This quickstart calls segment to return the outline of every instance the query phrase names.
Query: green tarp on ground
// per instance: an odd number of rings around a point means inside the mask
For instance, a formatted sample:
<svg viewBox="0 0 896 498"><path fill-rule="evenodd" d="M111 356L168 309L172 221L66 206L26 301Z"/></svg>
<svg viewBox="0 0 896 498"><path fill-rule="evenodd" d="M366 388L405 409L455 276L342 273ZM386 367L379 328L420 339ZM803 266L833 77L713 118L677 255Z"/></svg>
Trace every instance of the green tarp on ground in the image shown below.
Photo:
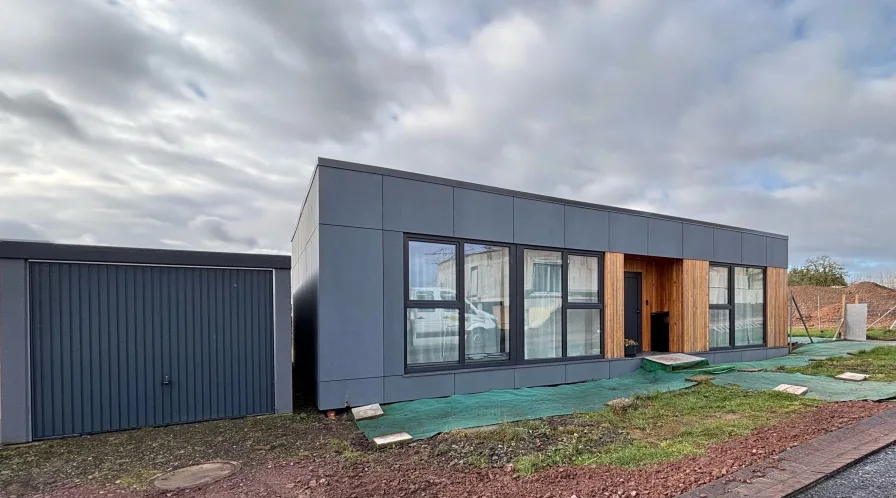
<svg viewBox="0 0 896 498"><path fill-rule="evenodd" d="M867 342L834 342L805 345L789 356L769 360L721 365L671 372L648 372L643 369L624 377L551 387L542 387L491 391L483 393L397 403L383 406L384 417L358 422L358 427L369 438L407 431L414 439L427 438L442 432L552 416L599 411L605 408L606 401L642 393L678 390L695 384L684 379L696 373L714 373L716 377L713 382L725 385L738 385L747 389L772 389L781 384L803 385L809 387L808 396L830 401L873 400L896 398L896 383L840 381L829 377L820 377L769 371L751 372L738 372L739 368L759 368L771 370L779 366L797 366L807 364L810 358L824 358L843 355L891 343Z"/></svg>
<svg viewBox="0 0 896 498"><path fill-rule="evenodd" d="M477 394L457 395L445 398L410 401L383 406L384 416L373 420L358 421L358 426L369 438L402 432L406 432L416 439L427 438L439 433L457 429L483 426L501 423L575 413L594 412L603 409L605 402L616 398L629 397L637 393L676 390L695 385L683 379L689 375L676 373L648 372L640 370L624 377L549 387L541 387L491 391Z"/></svg>

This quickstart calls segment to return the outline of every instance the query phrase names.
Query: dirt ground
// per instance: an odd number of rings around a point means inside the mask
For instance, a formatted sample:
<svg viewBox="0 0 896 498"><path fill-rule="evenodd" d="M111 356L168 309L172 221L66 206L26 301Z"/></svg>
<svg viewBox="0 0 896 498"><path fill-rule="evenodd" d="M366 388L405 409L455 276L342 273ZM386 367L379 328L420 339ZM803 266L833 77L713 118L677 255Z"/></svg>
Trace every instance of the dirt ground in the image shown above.
<svg viewBox="0 0 896 498"><path fill-rule="evenodd" d="M868 321L869 325L896 305L896 290L871 282L859 282L846 287L795 286L790 288L809 327L814 328L819 328L819 322L822 329L836 329L842 318L842 296L846 295L846 304L854 304L857 297L859 303L868 303ZM879 321L875 326L888 327L896 318L896 309ZM796 310L792 309L792 318L794 327L802 327ZM819 315L819 298L821 307Z"/></svg>
<svg viewBox="0 0 896 498"><path fill-rule="evenodd" d="M665 463L631 469L605 466L553 467L526 477L518 477L511 467L474 469L449 465L432 455L435 445L425 442L379 451L370 451L344 415L334 421L318 417L310 422L280 428L286 432L295 431L293 436L275 435L282 447L268 447L263 443L241 444L241 433L221 436L226 442L213 451L224 451L224 457L237 456L225 450L230 446L237 447L245 466L239 473L206 487L172 492L128 490L123 482L94 484L91 479L65 478L40 495L25 489L18 491L7 482L0 496L41 496L47 498L109 496L136 497L294 497L312 498L391 497L551 497L674 496L744 467L751 465L791 447L892 407L892 403L850 402L823 405L797 414L776 425L760 428L747 435L709 446L703 454ZM10 470L4 465L10 461L3 449L0 453L0 475ZM179 466L186 463L173 454L169 460ZM59 454L62 463L74 460ZM213 424L194 424L192 428ZM168 428L147 430L164 432ZM76 439L101 439L108 436ZM150 437L144 444L153 444ZM157 462L154 456L146 461Z"/></svg>

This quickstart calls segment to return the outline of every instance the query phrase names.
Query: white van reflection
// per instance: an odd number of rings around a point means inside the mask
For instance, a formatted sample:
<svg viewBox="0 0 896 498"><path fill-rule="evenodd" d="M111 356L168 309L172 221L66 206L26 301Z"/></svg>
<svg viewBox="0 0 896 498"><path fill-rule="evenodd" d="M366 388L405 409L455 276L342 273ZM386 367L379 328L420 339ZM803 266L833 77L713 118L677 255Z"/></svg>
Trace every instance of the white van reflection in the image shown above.
<svg viewBox="0 0 896 498"><path fill-rule="evenodd" d="M408 324L410 340L413 347L410 352L421 362L443 361L457 358L458 342L459 313L456 309L436 308L409 308L408 313ZM465 347L467 359L504 358L507 354L501 353L500 334L495 316L476 307L470 301L465 299ZM455 292L450 289L432 287L412 288L412 299L423 301L456 301Z"/></svg>

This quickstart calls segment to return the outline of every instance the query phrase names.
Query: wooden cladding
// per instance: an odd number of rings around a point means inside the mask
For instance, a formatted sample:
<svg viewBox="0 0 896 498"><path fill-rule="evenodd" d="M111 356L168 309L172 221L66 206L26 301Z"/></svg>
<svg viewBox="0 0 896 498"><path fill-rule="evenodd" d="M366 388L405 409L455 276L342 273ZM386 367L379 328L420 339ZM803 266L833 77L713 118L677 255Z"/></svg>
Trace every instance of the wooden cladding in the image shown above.
<svg viewBox="0 0 896 498"><path fill-rule="evenodd" d="M607 252L604 257L604 278L605 348L604 358L624 358L624 254Z"/></svg>
<svg viewBox="0 0 896 498"><path fill-rule="evenodd" d="M697 260L684 260L682 267L682 327L678 341L681 349L675 350L683 352L694 352L707 351L709 347L709 262Z"/></svg>
<svg viewBox="0 0 896 498"><path fill-rule="evenodd" d="M766 271L766 287L765 291L766 307L766 341L768 347L782 347L787 346L788 307L787 270L783 268L776 268L768 267Z"/></svg>

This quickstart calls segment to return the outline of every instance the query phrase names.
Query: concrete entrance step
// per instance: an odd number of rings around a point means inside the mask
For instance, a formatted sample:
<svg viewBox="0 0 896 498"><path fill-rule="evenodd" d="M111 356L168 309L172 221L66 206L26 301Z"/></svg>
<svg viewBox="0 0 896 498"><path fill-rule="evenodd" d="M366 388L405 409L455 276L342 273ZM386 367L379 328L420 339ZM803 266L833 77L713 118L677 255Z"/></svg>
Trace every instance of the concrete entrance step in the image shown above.
<svg viewBox="0 0 896 498"><path fill-rule="evenodd" d="M705 366L709 364L705 358L698 357L682 353L673 353L646 357L642 359L641 368L647 371L665 371L669 372L694 367Z"/></svg>

